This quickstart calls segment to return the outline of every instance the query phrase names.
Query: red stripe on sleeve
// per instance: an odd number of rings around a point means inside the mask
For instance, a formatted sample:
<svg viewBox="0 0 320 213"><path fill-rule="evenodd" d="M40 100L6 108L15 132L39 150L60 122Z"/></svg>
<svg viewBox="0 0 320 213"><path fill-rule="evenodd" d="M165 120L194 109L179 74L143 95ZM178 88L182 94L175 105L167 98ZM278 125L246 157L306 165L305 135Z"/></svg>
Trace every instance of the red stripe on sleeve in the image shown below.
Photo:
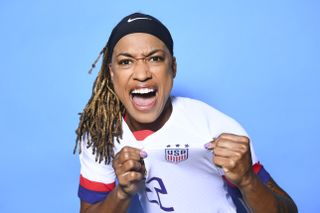
<svg viewBox="0 0 320 213"><path fill-rule="evenodd" d="M260 162L256 162L258 163L255 163L252 167L255 174L258 174L262 167L262 163L261 165Z"/></svg>
<svg viewBox="0 0 320 213"><path fill-rule="evenodd" d="M108 184L106 184L99 182L92 181L85 178L81 175L80 176L80 185L85 188L93 191L102 192L107 192L112 191L115 187L115 182Z"/></svg>

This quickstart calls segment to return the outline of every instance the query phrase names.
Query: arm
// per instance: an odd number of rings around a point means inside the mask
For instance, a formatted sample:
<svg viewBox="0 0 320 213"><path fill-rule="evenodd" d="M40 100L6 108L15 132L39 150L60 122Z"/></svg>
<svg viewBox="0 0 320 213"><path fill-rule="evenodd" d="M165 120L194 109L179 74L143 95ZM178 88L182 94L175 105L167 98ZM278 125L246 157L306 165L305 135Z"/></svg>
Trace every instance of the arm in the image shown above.
<svg viewBox="0 0 320 213"><path fill-rule="evenodd" d="M119 213L123 213L127 212L129 206L132 198L134 194L138 191L141 183L144 177L145 171L144 163L142 158L146 157L146 153L137 149L130 147L124 147L115 157L113 160L112 165L117 177L119 183L108 195L105 199L97 203L93 204L81 201L80 213L88 213L93 212L97 213L101 212L106 213L112 213L116 212Z"/></svg>
<svg viewBox="0 0 320 213"><path fill-rule="evenodd" d="M239 188L247 205L252 212L297 212L297 208L294 202L287 193L280 188L273 179L269 180L266 185L262 184L259 178L255 174L249 182L248 180L248 184L243 186Z"/></svg>
<svg viewBox="0 0 320 213"><path fill-rule="evenodd" d="M126 213L131 201L131 197L127 195L117 186L116 188L112 190L104 200L95 204L90 204L84 201L81 201L80 212L81 213L90 213L92 212L97 213L101 212L106 213L112 213L117 212L122 213Z"/></svg>
<svg viewBox="0 0 320 213"><path fill-rule="evenodd" d="M216 165L222 167L226 178L238 187L249 209L253 212L269 212L267 213L276 212L297 212L297 208L294 202L287 193L282 190L272 179L268 181L266 185L262 183L256 174L251 169L252 164L249 140L247 137L228 134L222 134L211 143L206 145L208 149L212 149L214 154L213 161Z"/></svg>

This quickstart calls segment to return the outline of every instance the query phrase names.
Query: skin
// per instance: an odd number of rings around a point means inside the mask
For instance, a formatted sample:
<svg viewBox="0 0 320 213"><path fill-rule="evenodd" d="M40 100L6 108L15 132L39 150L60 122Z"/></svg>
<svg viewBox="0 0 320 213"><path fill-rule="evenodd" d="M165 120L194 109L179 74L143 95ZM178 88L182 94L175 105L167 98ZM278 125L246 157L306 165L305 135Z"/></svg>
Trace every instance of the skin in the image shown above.
<svg viewBox="0 0 320 213"><path fill-rule="evenodd" d="M115 91L118 97L126 109L127 115L127 122L132 131L143 129L148 129L157 130L161 128L170 116L172 109L171 100L169 99L171 90L173 85L173 80L176 74L176 65L175 58L171 56L169 51L163 42L153 35L142 33L135 33L124 36L117 44L113 53L112 62L109 67ZM142 88L156 88L156 103L149 109L141 109L134 106L130 92L134 89L139 89Z"/></svg>
<svg viewBox="0 0 320 213"><path fill-rule="evenodd" d="M250 141L248 137L229 134L221 134L220 136L210 143L205 146L213 151L213 163L222 168L226 178L239 188L248 207L253 212L265 213L280 212L298 212L297 208L294 202L286 192L280 188L272 178L264 185L253 171L252 169L252 162L250 148Z"/></svg>
<svg viewBox="0 0 320 213"><path fill-rule="evenodd" d="M146 129L156 131L161 128L170 117L172 110L172 106L170 96L174 78L176 74L176 59L172 56L164 43L156 37L149 34L141 33L133 33L125 36L119 40L114 49L109 69L116 94L126 108L126 121L131 131ZM137 192L145 174L145 168L142 159L147 155L140 150L130 147L124 147L121 151L116 154L112 164L119 182L119 184L108 196L104 201L92 205L81 200L81 213L100 212L109 213L122 213L126 212L130 204L132 196ZM142 109L134 105L130 92L134 89L140 89L143 88L156 88L156 96L153 106L146 109ZM131 64L135 66L127 66Z"/></svg>
<svg viewBox="0 0 320 213"><path fill-rule="evenodd" d="M146 129L157 131L163 126L170 116L172 111L172 106L170 98L170 94L176 72L176 61L162 41L152 35L141 33L133 33L125 36L119 40L114 49L111 62L109 68L116 94L126 108L126 121L131 131ZM250 142L247 137L229 134L221 134L217 139L205 145L208 149L212 150L213 154L212 162L224 170L226 178L239 188L248 207L253 212L297 212L296 205L286 192L285 192L271 179L265 186L254 173L251 168L252 164L250 148ZM137 193L144 177L145 169L143 159L147 155L143 151L130 147L124 147L121 151L116 154L112 164L119 182L113 191L108 195L106 199L94 205L81 201L81 213L99 212L110 213L122 213L126 212L130 204L132 196ZM156 95L154 100L150 106L144 107L138 106L132 101L131 90L141 88L151 88L156 89Z"/></svg>

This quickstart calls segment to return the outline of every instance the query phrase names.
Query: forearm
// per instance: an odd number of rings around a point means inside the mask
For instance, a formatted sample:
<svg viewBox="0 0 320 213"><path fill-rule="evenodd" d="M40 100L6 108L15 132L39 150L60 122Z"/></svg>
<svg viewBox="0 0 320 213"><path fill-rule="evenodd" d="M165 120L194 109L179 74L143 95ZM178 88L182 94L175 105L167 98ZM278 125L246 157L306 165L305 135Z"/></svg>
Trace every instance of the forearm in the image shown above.
<svg viewBox="0 0 320 213"><path fill-rule="evenodd" d="M130 204L132 196L129 196L125 193L117 186L112 192L110 192L105 200L102 201L93 205L88 205L81 203L81 208L80 213L116 213L114 212L121 213L126 213Z"/></svg>
<svg viewBox="0 0 320 213"><path fill-rule="evenodd" d="M246 183L239 187L245 201L249 209L254 213L256 212L263 213L265 212L270 213L291 212L289 213L297 212L297 208L295 204L291 198L283 191L274 184L273 180L269 181L267 186L263 184L257 176L253 174Z"/></svg>

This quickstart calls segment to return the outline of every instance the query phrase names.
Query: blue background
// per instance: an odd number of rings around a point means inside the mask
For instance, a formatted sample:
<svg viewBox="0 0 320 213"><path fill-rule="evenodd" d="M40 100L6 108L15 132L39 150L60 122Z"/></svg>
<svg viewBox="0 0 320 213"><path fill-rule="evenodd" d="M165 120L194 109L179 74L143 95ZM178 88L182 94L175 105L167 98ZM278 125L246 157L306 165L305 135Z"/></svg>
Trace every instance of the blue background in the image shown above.
<svg viewBox="0 0 320 213"><path fill-rule="evenodd" d="M171 31L175 42L175 53L178 64L178 72L173 93L203 100L239 121L246 129L250 135L260 160L278 183L291 195L298 205L300 212L320 212L319 193L319 126L318 121L320 117L319 83L320 77L320 2L315 0L293 1L248 1L202 1L139 0L135 1L33 0L26 1L10 0L0 0L0 67L1 71L0 86L0 142L1 146L0 163L0 212L79 212L79 203L77 192L79 173L79 164L77 155L72 154L78 120L77 113L82 111L91 94L92 84L99 69L89 76L87 71L106 41L113 26L124 16L135 11L150 13L164 22Z"/></svg>

